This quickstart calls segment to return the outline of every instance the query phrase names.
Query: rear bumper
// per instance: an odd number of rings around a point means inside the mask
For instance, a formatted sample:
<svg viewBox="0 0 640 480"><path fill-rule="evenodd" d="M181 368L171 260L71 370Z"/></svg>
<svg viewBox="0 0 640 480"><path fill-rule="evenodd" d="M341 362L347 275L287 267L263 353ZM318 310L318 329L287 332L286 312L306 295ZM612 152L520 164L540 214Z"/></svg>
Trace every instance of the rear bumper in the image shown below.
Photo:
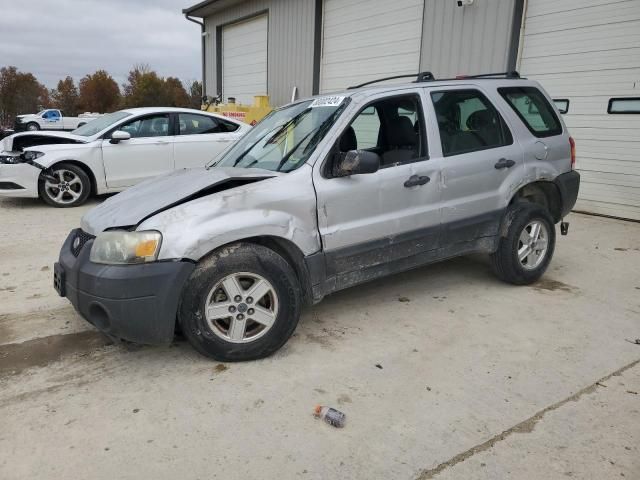
<svg viewBox="0 0 640 480"><path fill-rule="evenodd" d="M561 218L567 215L574 207L577 199L580 182L580 174L576 171L571 171L564 174L559 175L554 181L560 192L562 201L561 214Z"/></svg>
<svg viewBox="0 0 640 480"><path fill-rule="evenodd" d="M184 283L195 267L193 263L181 261L158 262L135 265L103 265L90 262L89 256L93 240L88 240L81 249L77 257L72 253L72 243L76 236L76 229L68 237L61 250L59 260L54 269L54 282L58 282L58 293L68 298L78 312L90 323L109 336L143 344L169 344L173 339L178 305Z"/></svg>

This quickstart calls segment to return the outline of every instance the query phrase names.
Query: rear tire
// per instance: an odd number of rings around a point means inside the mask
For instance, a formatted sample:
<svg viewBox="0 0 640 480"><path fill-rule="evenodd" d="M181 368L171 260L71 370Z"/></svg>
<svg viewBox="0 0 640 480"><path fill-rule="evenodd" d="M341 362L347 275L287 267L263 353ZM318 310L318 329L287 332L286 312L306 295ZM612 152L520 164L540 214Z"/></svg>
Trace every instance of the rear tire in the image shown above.
<svg viewBox="0 0 640 480"><path fill-rule="evenodd" d="M186 283L178 311L178 320L184 336L199 353L219 361L242 361L258 359L271 355L287 341L294 331L299 319L302 301L300 285L293 269L280 255L263 246L247 243L237 243L223 248L213 253L200 262Z"/></svg>
<svg viewBox="0 0 640 480"><path fill-rule="evenodd" d="M536 204L526 203L519 203L509 207L505 216L505 220L508 224L506 236L501 237L497 251L491 255L492 268L497 277L506 282L517 285L523 285L530 284L536 281L544 274L553 256L555 245L555 226L548 211Z"/></svg>
<svg viewBox="0 0 640 480"><path fill-rule="evenodd" d="M38 181L38 190L40 198L48 204L55 207L62 208L66 208L78 206L84 203L90 194L91 188L91 182L87 173L80 167L74 164L64 162L55 165L48 170L51 176L57 180L57 183L41 175Z"/></svg>

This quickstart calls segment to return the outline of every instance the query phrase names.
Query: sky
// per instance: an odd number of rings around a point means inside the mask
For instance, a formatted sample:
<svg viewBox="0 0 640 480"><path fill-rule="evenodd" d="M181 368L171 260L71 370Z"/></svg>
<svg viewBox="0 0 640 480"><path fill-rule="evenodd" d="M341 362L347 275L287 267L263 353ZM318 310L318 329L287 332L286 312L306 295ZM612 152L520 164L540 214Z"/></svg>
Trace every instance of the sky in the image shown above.
<svg viewBox="0 0 640 480"><path fill-rule="evenodd" d="M186 82L201 78L201 35L199 26L186 20L181 12L183 8L196 4L198 0L61 0L0 0L0 67L12 65L25 72L30 72L49 88L54 88L59 80L70 75L77 81L87 74L102 68L109 72L121 86L125 81L129 71L134 64L147 64L162 76L175 76Z"/></svg>

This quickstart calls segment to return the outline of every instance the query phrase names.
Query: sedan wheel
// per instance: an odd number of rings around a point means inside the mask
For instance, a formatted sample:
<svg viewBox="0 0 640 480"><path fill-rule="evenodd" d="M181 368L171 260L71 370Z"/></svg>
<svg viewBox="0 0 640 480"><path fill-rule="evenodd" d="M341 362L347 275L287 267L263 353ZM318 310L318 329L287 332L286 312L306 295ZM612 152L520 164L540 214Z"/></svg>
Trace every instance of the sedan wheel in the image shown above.
<svg viewBox="0 0 640 480"><path fill-rule="evenodd" d="M70 204L79 199L83 193L83 187L82 182L78 175L70 170L62 169L53 171L53 177L57 179L57 182L47 179L45 182L45 192L47 195L53 202L65 205L66 204Z"/></svg>
<svg viewBox="0 0 640 480"><path fill-rule="evenodd" d="M40 197L47 203L53 206L62 208L78 206L85 202L89 195L91 190L91 183L88 175L82 168L75 164L65 162L58 164L53 167L46 173L41 174L38 185L39 193Z"/></svg>

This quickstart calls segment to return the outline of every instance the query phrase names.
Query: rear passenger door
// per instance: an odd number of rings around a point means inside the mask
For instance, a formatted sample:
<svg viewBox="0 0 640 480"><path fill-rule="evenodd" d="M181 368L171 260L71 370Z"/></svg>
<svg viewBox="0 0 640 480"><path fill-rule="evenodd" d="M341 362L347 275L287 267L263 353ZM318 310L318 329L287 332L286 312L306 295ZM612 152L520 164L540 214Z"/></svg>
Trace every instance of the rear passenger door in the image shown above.
<svg viewBox="0 0 640 480"><path fill-rule="evenodd" d="M174 147L175 168L195 168L204 166L216 157L238 138L239 125L210 116L191 113L177 113L177 132Z"/></svg>
<svg viewBox="0 0 640 480"><path fill-rule="evenodd" d="M522 147L514 138L503 116L483 92L476 88L464 87L441 89L430 93L440 138L440 151L442 170L442 206L443 240L447 245L475 240L479 238L496 235L510 189L521 179L524 170Z"/></svg>

